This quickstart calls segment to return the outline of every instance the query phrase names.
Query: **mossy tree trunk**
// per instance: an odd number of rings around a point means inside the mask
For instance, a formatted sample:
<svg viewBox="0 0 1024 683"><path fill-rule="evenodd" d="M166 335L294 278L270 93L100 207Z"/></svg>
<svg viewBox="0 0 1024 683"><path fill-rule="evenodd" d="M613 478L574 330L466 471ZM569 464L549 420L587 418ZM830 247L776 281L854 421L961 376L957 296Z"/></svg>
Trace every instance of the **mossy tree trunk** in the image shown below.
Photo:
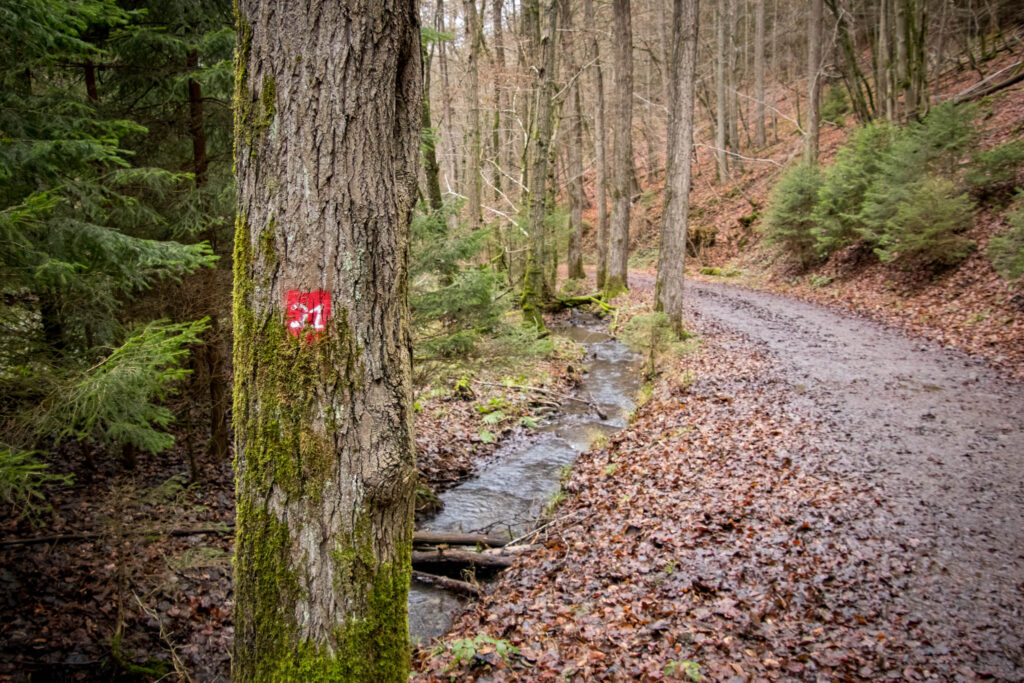
<svg viewBox="0 0 1024 683"><path fill-rule="evenodd" d="M548 169L552 132L552 99L554 88L555 46L557 35L557 11L556 0L545 0L543 12L545 22L541 22L541 9L539 0L528 0L523 7L524 14L534 13L533 28L539 32L538 52L540 59L536 66L534 87L536 119L531 140L529 184L529 229L530 249L527 260L521 301L525 323L543 328L541 310L553 296L544 270L548 259L548 227L546 222Z"/></svg>
<svg viewBox="0 0 1024 683"><path fill-rule="evenodd" d="M595 151L595 191L597 206L597 222L596 231L597 253L596 282L598 288L602 288L606 277L609 233L609 222L606 191L607 185L606 175L607 167L605 137L605 111L603 78L599 46L596 36L596 26L593 0L584 0L584 23L588 32L586 61L590 64L593 77L594 114L593 131Z"/></svg>
<svg viewBox="0 0 1024 683"><path fill-rule="evenodd" d="M302 680L405 681L409 666L406 602L409 582L415 471L412 435L410 340L407 307L408 231L415 194L422 97L420 39L416 4L410 0L314 0L300 5L282 0L239 0L237 20L235 134L238 206L234 261L236 491L237 497L233 679L239 681ZM319 319L304 313L296 302L321 305Z"/></svg>
<svg viewBox="0 0 1024 683"><path fill-rule="evenodd" d="M631 183L633 171L632 122L632 101L633 93L631 13L629 0L613 0L613 32L616 41L615 54L615 100L613 128L613 173L612 206L608 259L608 270L603 287L606 298L610 298L627 289L629 246L629 228L631 204Z"/></svg>
<svg viewBox="0 0 1024 683"><path fill-rule="evenodd" d="M428 51L424 48L424 82L421 112L422 140L421 144L428 202L432 211L438 211L444 206L439 177L440 172L436 152L437 133L432 124L429 93L430 85L430 71L433 52L433 47Z"/></svg>
<svg viewBox="0 0 1024 683"><path fill-rule="evenodd" d="M584 201L582 152L583 148L583 134L581 101L578 74L579 68L576 56L576 42L573 38L572 17L572 9L569 2L562 2L562 33L565 37L563 53L566 60L566 78L570 79L569 91L566 97L569 111L569 122L570 130L566 145L568 173L568 190L570 206L570 229L567 252L568 278L581 279L585 278L582 250L582 213Z"/></svg>
<svg viewBox="0 0 1024 683"><path fill-rule="evenodd" d="M673 12L673 48L670 56L669 77L673 79L671 109L674 113L667 150L666 195L661 236L661 244L656 287L656 309L665 312L675 333L679 335L683 330L684 278L693 138L694 99L699 12L698 0L675 0Z"/></svg>

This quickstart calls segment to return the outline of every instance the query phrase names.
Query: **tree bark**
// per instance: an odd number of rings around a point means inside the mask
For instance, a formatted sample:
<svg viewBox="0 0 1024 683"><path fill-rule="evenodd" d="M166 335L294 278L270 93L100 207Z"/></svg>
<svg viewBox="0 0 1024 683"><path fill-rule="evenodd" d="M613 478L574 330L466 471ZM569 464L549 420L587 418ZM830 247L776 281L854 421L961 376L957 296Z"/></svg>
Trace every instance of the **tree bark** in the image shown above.
<svg viewBox="0 0 1024 683"><path fill-rule="evenodd" d="M756 0L755 14L754 60L755 120L755 145L760 149L764 148L767 144L765 124L765 0Z"/></svg>
<svg viewBox="0 0 1024 683"><path fill-rule="evenodd" d="M548 171L552 132L552 99L554 92L555 46L557 35L557 0L544 0L544 27L539 38L540 59L535 68L536 75L534 84L536 120L531 141L531 165L529 177L529 227L530 245L521 300L524 322L541 330L544 326L541 310L552 295L545 273L545 268L548 258L548 232L545 219L546 215ZM531 0L524 4L523 13L533 13L537 27L540 23L540 0Z"/></svg>
<svg viewBox="0 0 1024 683"><path fill-rule="evenodd" d="M673 53L669 71L676 84L671 88L676 99L669 105L676 114L667 148L668 161L665 189L666 196L662 227L657 280L655 291L655 308L665 312L675 333L680 336L683 330L684 278L693 138L694 98L699 16L699 0L675 0L673 14Z"/></svg>
<svg viewBox="0 0 1024 683"><path fill-rule="evenodd" d="M225 311L212 299L207 299L206 312L211 321L210 328L198 354L205 366L206 384L210 400L209 422L210 426L210 437L207 447L207 454L216 462L227 460L229 449L229 427L227 417L228 395L228 384L224 374L224 367L227 353L225 339L221 336L220 315ZM195 186L200 191L207 183L209 162L204 122L204 110L201 83L190 77L187 83L189 103L189 133L192 143L192 161ZM186 67L192 72L199 70L199 55L197 50L190 50L186 56ZM212 248L216 249L216 232L212 228L203 234L202 238L208 240ZM193 392L197 389L197 375L193 375Z"/></svg>
<svg viewBox="0 0 1024 683"><path fill-rule="evenodd" d="M411 0L313 0L300 6L285 0L239 0L237 14L235 144L238 202L234 265L236 489L237 493L233 678L238 681L317 680L406 681L410 664L406 604L409 583L416 473L413 453L410 342L407 305L408 232L415 195L422 100L420 36L416 3Z"/></svg>
<svg viewBox="0 0 1024 683"><path fill-rule="evenodd" d="M467 95L469 126L469 148L467 158L466 171L469 223L473 230L481 226L481 198L482 192L481 169L481 131L479 89L479 61L481 49L481 31L475 0L464 0L464 23L467 51L467 69L468 91Z"/></svg>
<svg viewBox="0 0 1024 683"><path fill-rule="evenodd" d="M729 180L729 166L727 154L727 122L726 79L726 41L725 12L721 1L715 4L716 28L716 146L717 173L719 182L724 183Z"/></svg>
<svg viewBox="0 0 1024 683"><path fill-rule="evenodd" d="M437 159L436 148L437 133L432 124L430 104L430 83L431 55L424 50L424 82L421 112L422 144L422 152L428 202L432 211L439 211L443 205L443 198L440 186L440 171Z"/></svg>
<svg viewBox="0 0 1024 683"><path fill-rule="evenodd" d="M612 206L607 273L603 289L605 298L612 298L628 288L629 228L631 204L631 181L634 170L631 128L632 124L632 37L630 7L630 0L613 0L613 29L615 40L615 100L613 134L613 173Z"/></svg>
<svg viewBox="0 0 1024 683"><path fill-rule="evenodd" d="M568 189L570 208L570 230L567 253L567 269L569 278L581 279L585 277L583 265L582 242L582 213L584 200L582 151L583 145L582 111L579 84L579 68L576 56L576 43L573 32L571 3L567 0L561 0L563 23L561 34L567 37L563 44L563 51L567 64L566 75L571 81L567 95L569 134L566 141L566 149L568 172Z"/></svg>
<svg viewBox="0 0 1024 683"><path fill-rule="evenodd" d="M808 30L808 104L807 127L805 142L805 162L810 165L816 165L818 161L820 104L821 27L822 29L823 0L811 0Z"/></svg>
<svg viewBox="0 0 1024 683"><path fill-rule="evenodd" d="M588 30L588 61L592 62L594 101L594 123L593 128L595 152L595 190L597 206L597 261L596 276L598 288L603 288L607 273L609 229L609 216L607 210L607 166L605 136L605 110L603 80L599 46L595 34L595 20L593 0L584 0L584 20Z"/></svg>

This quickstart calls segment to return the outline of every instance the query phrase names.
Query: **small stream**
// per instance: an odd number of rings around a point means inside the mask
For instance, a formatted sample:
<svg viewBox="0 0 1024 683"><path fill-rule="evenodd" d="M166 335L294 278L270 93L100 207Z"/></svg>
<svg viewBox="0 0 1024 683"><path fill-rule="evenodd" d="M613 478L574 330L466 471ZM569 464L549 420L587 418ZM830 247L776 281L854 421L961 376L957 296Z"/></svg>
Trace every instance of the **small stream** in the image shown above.
<svg viewBox="0 0 1024 683"><path fill-rule="evenodd" d="M637 356L622 344L608 336L602 323L573 317L570 325L552 329L553 334L570 338L588 349L584 364L588 370L576 394L581 397L592 396L608 416L601 420L590 407L578 401L563 401L560 412L524 436L507 440L478 471L476 476L441 494L444 510L420 526L423 530L506 533L516 536L529 530L547 502L558 489L562 468L573 463L599 434L609 434L625 426L627 413L634 408L633 398L638 388ZM442 590L413 583L409 596L409 622L412 639L426 642L448 630L454 615L465 605L465 599Z"/></svg>

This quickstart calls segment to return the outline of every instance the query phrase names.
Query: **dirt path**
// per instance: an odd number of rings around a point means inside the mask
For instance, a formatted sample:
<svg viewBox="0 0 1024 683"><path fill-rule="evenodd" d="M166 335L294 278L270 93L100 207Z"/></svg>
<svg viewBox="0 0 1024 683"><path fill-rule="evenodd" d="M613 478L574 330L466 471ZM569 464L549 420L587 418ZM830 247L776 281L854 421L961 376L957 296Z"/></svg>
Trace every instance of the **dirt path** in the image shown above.
<svg viewBox="0 0 1024 683"><path fill-rule="evenodd" d="M696 317L740 333L765 349L778 372L803 399L792 402L809 417L821 419L823 445L818 455L835 476L870 487L879 503L874 512L857 522L850 535L888 538L893 544L891 562L906 562L909 579L897 594L897 608L926 623L949 644L960 643L978 653L978 670L1018 678L1024 666L1024 386L1001 379L982 364L928 342L910 339L898 331L795 300L716 284L693 284L689 287ZM635 285L648 285L646 276L638 276Z"/></svg>

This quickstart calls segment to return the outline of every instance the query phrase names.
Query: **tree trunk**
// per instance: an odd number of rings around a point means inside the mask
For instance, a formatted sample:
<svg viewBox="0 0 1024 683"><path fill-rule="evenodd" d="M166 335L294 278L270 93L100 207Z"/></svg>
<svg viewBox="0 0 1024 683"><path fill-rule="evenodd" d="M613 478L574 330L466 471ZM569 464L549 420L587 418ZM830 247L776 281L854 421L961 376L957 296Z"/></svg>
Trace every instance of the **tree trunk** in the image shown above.
<svg viewBox="0 0 1024 683"><path fill-rule="evenodd" d="M437 130L433 128L430 105L430 78L433 46L428 53L424 46L423 52L424 68L424 79L421 115L422 140L421 145L428 202L432 211L438 211L444 206L439 177L439 168L436 152Z"/></svg>
<svg viewBox="0 0 1024 683"><path fill-rule="evenodd" d="M729 0L729 19L727 25L730 29L729 33L730 37L727 47L728 53L727 79L728 133L728 148L731 153L730 158L730 163L734 171L742 171L742 160L739 154L740 150L739 129L739 85L738 60L740 45L738 34L738 0Z"/></svg>
<svg viewBox="0 0 1024 683"><path fill-rule="evenodd" d="M410 661L406 605L409 582L416 472L413 454L410 340L407 306L408 231L415 197L422 100L420 36L416 3L411 0L343 1L312 0L299 7L284 0L239 0L237 16L235 139L238 203L234 266L236 488L237 498L233 680L407 680Z"/></svg>
<svg viewBox="0 0 1024 683"><path fill-rule="evenodd" d="M508 144L507 137L502 128L502 116L506 106L505 86L503 77L505 66L504 42L502 21L503 9L503 0L493 0L491 7L493 31L492 43L493 47L494 93L494 114L492 124L492 144L494 148L493 160L494 166L492 177L494 185L494 194L496 203L501 201L502 174L501 169L503 162L501 152Z"/></svg>
<svg viewBox="0 0 1024 683"><path fill-rule="evenodd" d="M545 304L552 296L545 273L549 248L547 244L549 237L545 219L546 215L548 167L552 133L552 99L554 92L555 46L557 35L557 0L546 0L544 8L545 26L539 38L539 48L540 60L535 69L535 99L536 122L533 128L531 159L529 178L529 227L530 245L521 300L525 323L543 329L544 325L541 312ZM532 12L536 27L540 22L540 9L539 0L528 0L523 7L524 14Z"/></svg>
<svg viewBox="0 0 1024 683"><path fill-rule="evenodd" d="M475 0L463 0L465 15L464 22L466 41L468 51L467 62L467 75L468 85L467 102L469 106L469 140L466 171L469 223L473 230L481 226L481 196L482 192L481 171L481 133L479 91L479 69L478 65L481 49L481 30Z"/></svg>
<svg viewBox="0 0 1024 683"><path fill-rule="evenodd" d="M823 0L811 0L808 33L808 104L807 127L805 142L805 159L807 164L816 166L818 159L820 104L821 33L823 9Z"/></svg>
<svg viewBox="0 0 1024 683"><path fill-rule="evenodd" d="M612 206L608 261L608 269L603 290L606 298L611 298L628 288L629 227L631 203L631 177L634 171L631 129L632 123L632 40L630 8L630 0L613 0L613 32L615 39L615 101L613 131L613 173Z"/></svg>
<svg viewBox="0 0 1024 683"><path fill-rule="evenodd" d="M698 0L674 0L673 22L674 48L670 65L671 75L676 84L672 89L676 99L669 105L676 114L667 148L668 161L665 189L666 197L663 218L655 301L656 310L664 311L677 335L683 332L684 279L693 139L694 100L699 14Z"/></svg>
<svg viewBox="0 0 1024 683"><path fill-rule="evenodd" d="M202 346L202 359L204 363L210 402L209 422L210 426L210 439L207 445L207 454L216 462L222 462L227 459L229 450L229 427L227 418L228 386L224 371L227 352L225 340L221 335L220 324L220 315L225 312L213 298L208 298L207 314L211 320L211 325ZM193 151L193 171L197 190L201 190L207 181L209 163L204 122L204 110L201 83L190 77L188 81L189 111L189 129ZM199 68L198 51L192 50L186 55L186 65L191 73ZM216 232L211 228L203 236L216 249Z"/></svg>
<svg viewBox="0 0 1024 683"><path fill-rule="evenodd" d="M760 149L764 148L767 143L765 125L765 0L756 0L755 13L754 59L755 101L755 144Z"/></svg>
<svg viewBox="0 0 1024 683"><path fill-rule="evenodd" d="M572 15L570 4L567 0L561 0L563 22L562 35L567 36L563 49L567 64L566 75L571 81L567 98L570 127L565 146L567 155L568 177L568 189L570 208L570 230L567 253L568 278L579 279L585 278L582 250L582 213L584 200L582 151L583 143L582 113L578 72L579 68L576 57L576 42L573 38Z"/></svg>
<svg viewBox="0 0 1024 683"><path fill-rule="evenodd" d="M716 28L716 153L718 176L719 183L726 183L729 179L729 167L727 155L727 109L725 75L726 71L726 43L725 10L721 1L715 4Z"/></svg>
<svg viewBox="0 0 1024 683"><path fill-rule="evenodd" d="M598 288L603 288L607 273L609 230L609 218L607 210L607 166L605 136L605 114L603 80L599 48L595 33L595 20L593 0L584 0L584 20L588 30L588 50L587 58L592 64L594 100L594 123L593 128L595 151L595 190L597 206L597 262L596 275Z"/></svg>

